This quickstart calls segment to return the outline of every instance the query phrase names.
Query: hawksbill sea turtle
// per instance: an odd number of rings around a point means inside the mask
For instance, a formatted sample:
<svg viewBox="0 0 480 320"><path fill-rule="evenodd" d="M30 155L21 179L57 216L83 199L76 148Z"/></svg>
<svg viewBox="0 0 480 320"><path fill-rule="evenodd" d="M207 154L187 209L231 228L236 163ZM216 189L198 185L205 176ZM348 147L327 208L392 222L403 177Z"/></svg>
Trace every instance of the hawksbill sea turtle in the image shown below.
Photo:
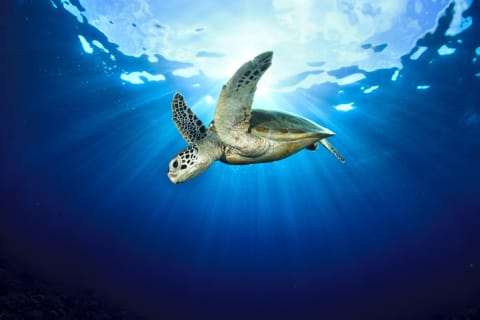
<svg viewBox="0 0 480 320"><path fill-rule="evenodd" d="M242 65L223 87L219 97L213 121L207 128L187 105L184 98L180 93L176 93L171 104L174 122L177 128L189 146L177 154L169 163L168 177L172 183L180 183L193 178L204 172L212 163L218 160L228 164L247 164L276 161L289 156L303 149L315 150L320 143L344 164L344 159L325 139L334 135L332 131L297 115L271 110L252 109L252 104L258 81L271 64L273 52L265 52Z"/></svg>

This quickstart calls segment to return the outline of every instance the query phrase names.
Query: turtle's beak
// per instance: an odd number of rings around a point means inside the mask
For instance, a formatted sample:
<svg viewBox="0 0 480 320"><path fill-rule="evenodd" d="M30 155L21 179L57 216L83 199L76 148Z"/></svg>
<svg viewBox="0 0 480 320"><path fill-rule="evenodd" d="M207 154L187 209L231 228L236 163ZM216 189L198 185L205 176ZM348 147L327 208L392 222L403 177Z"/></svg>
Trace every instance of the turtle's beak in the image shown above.
<svg viewBox="0 0 480 320"><path fill-rule="evenodd" d="M168 172L168 174L167 174L169 179L172 183L176 184L180 181L177 180L177 175L174 173Z"/></svg>

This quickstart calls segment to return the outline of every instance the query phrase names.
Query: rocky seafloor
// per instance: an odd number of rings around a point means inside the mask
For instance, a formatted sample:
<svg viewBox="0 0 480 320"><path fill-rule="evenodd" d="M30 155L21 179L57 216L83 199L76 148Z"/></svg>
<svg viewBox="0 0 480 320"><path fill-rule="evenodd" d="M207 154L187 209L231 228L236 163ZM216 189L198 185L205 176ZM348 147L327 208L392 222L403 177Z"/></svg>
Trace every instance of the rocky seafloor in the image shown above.
<svg viewBox="0 0 480 320"><path fill-rule="evenodd" d="M0 320L78 320L144 320L148 318L130 311L114 306L91 292L87 292L72 294L63 292L50 283L34 278L30 273L22 271L0 258ZM432 316L430 320L480 320L480 306L478 306L461 312Z"/></svg>
<svg viewBox="0 0 480 320"><path fill-rule="evenodd" d="M71 320L75 319L82 320L143 320L147 318L121 308L116 308L91 292L87 292L71 294L67 294L55 288L55 286L47 282L33 278L32 275L24 271L20 271L16 266L10 264L5 261L0 259L0 320L35 320L46 319L50 320L60 319Z"/></svg>
<svg viewBox="0 0 480 320"><path fill-rule="evenodd" d="M432 320L480 320L480 306L478 306L462 312L454 313L442 316L436 316L432 317Z"/></svg>

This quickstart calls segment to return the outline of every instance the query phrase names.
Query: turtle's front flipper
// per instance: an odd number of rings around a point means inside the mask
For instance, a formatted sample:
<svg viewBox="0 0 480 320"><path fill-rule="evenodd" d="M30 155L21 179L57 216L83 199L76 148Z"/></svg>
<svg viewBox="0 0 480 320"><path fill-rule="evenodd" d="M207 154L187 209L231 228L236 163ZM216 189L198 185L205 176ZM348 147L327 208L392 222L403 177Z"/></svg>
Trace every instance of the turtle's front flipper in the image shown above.
<svg viewBox="0 0 480 320"><path fill-rule="evenodd" d="M216 130L219 137L222 142L237 149L242 153L246 155L254 156L265 152L266 146L266 142L259 137L248 134L250 123L252 104L258 81L268 68L271 66L273 52L264 52L241 66L222 89L215 113L214 121Z"/></svg>
<svg viewBox="0 0 480 320"><path fill-rule="evenodd" d="M191 145L198 141L202 139L206 136L206 129L202 122L193 112L187 105L183 97L180 93L176 93L173 99L171 107L172 107L172 112L173 120L177 128L187 143Z"/></svg>
<svg viewBox="0 0 480 320"><path fill-rule="evenodd" d="M345 160L341 154L325 139L323 139L319 141L323 146L335 156L340 162L345 163Z"/></svg>

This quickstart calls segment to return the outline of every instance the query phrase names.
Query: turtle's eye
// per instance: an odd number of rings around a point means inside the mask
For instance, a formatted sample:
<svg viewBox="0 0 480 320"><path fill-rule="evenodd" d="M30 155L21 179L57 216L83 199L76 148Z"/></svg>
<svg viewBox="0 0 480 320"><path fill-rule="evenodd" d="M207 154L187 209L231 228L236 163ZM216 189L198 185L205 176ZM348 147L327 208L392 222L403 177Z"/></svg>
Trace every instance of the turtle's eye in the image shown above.
<svg viewBox="0 0 480 320"><path fill-rule="evenodd" d="M169 166L170 170L173 170L178 168L179 164L179 163L177 159L173 159L170 163Z"/></svg>

